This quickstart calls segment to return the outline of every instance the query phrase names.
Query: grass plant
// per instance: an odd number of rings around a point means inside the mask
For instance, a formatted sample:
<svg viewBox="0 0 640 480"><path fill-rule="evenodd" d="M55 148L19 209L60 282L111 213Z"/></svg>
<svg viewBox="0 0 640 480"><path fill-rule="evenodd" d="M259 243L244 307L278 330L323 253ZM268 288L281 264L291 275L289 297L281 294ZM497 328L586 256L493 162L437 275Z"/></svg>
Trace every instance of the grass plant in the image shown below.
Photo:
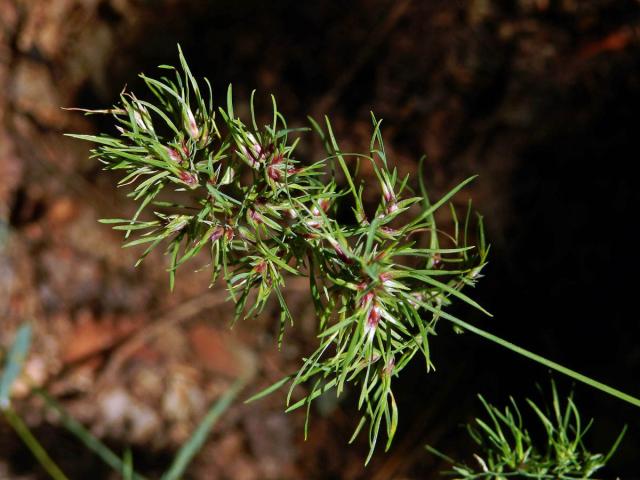
<svg viewBox="0 0 640 480"><path fill-rule="evenodd" d="M537 437L525 427L522 414L515 400L511 396L509 404L503 408L496 407L485 400L482 395L478 396L485 410L485 418L476 418L474 422L467 425L467 430L477 446L478 451L473 455L475 460L473 466L457 462L427 445L428 450L454 464L448 474L462 480L505 480L509 478L523 478L541 480L567 480L590 479L605 466L618 447L626 431L626 426L614 442L608 453L590 453L583 440L592 426L592 420L584 423L571 393L563 403L553 382L551 386L552 397L550 405L541 406L529 399L525 401L539 423Z"/></svg>

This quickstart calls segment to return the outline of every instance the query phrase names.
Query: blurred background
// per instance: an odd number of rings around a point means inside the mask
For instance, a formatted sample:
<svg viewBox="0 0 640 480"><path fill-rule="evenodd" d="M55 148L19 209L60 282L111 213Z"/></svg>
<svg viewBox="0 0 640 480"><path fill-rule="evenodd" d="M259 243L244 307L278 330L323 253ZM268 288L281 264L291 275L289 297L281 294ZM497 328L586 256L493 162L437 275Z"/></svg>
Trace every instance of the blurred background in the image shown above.
<svg viewBox="0 0 640 480"><path fill-rule="evenodd" d="M229 330L231 314L223 293L208 289L208 273L182 268L174 294L169 294L165 259L159 252L135 269L136 250L121 250L121 237L96 219L126 216L133 207L81 142L62 136L66 132L96 133L113 129L107 118L87 118L59 107L105 108L115 103L124 85L136 91L139 72L156 74L155 65L176 63L178 41L197 76L208 76L221 102L228 82L233 82L239 108L254 87L267 115L272 92L291 125L303 125L306 115L330 115L344 151L365 149L370 135L369 110L383 119L387 151L402 173L416 174L418 157L426 153L426 181L435 197L476 172L480 176L456 201L463 206L469 197L484 215L492 248L485 276L471 295L496 316L490 319L466 308L454 311L463 318L531 350L639 397L640 393L640 325L637 300L639 262L636 247L638 189L636 171L640 97L640 4L635 0L359 0L343 2L156 0L0 0L0 343L8 345L18 324L31 320L37 337L26 367L29 376L50 391L75 416L119 453L131 446L138 470L156 477L202 417L209 403L220 396L245 367L236 353L258 367L246 396L292 372L314 345L314 321L302 290L294 288L289 301L301 321L286 334L283 351L276 350L277 318L272 311ZM508 397L541 399L536 384L549 391L549 371L470 334L456 335L443 323L433 347L437 372L426 375L419 359L396 381L400 412L399 434L389 453L379 451L365 470L366 438L345 446L356 423L353 400L321 402L313 408L309 441L303 442L304 412L284 415L282 392L248 406L238 401L223 417L189 471L193 479L432 479L448 465L424 451L425 443L471 463L473 447L461 425L481 412L476 392L501 405ZM576 400L586 417L596 418L587 444L595 451L605 451L625 423L631 429L603 478L640 478L640 410L587 387L575 384ZM16 406L70 478L116 478L47 415L18 384ZM8 427L0 423L0 478L47 478ZM575 386L567 379L553 375L564 394ZM321 155L318 144L302 152L309 159Z"/></svg>

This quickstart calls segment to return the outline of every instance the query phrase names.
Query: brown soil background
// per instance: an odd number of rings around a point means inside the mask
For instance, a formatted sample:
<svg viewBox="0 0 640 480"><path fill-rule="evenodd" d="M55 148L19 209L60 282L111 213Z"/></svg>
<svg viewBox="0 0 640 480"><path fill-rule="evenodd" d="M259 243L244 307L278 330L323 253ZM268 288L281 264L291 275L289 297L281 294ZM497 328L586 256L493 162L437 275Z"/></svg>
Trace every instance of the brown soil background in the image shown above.
<svg viewBox="0 0 640 480"><path fill-rule="evenodd" d="M630 0L532 0L292 2L173 0L0 0L0 343L7 346L20 322L31 321L37 334L26 372L63 402L70 412L120 452L131 445L138 468L157 477L213 400L227 388L243 366L234 359L241 350L259 367L249 390L256 391L292 371L313 343L313 318L300 288L293 284L290 300L301 321L287 336L282 352L275 349L276 319L271 313L228 330L230 315L217 290L207 290L207 273L180 272L175 293L169 295L164 258L158 253L134 270L136 252L120 248L121 238L96 220L130 213L132 206L88 154L87 145L62 136L63 132L98 132L109 128L108 122L61 110L60 106L100 108L113 104L125 83L135 91L138 73L177 60L176 43L180 42L196 75L210 78L220 99L231 81L240 103L254 87L265 97L273 91L291 123L302 124L306 114L330 114L344 149L358 149L368 141L370 109L384 119L387 147L402 172L416 172L419 155L427 154L427 182L436 196L473 173L481 176L458 200L462 206L469 197L486 218L492 248L491 263L475 295L496 317L490 320L464 309L455 312L525 347L634 394L640 394L640 354L636 294L638 262L635 250L638 196L635 172L640 106L640 4ZM189 471L189 479L430 479L447 466L423 451L426 443L468 460L473 449L460 426L479 412L475 392L503 404L508 394L538 398L534 384L548 385L548 371L469 335L455 336L444 324L433 350L438 371L426 376L419 361L397 382L401 413L400 435L389 453L377 452L370 466L364 469L365 441L346 447L355 418L351 401L322 404L314 412L308 442L302 440L303 414L284 415L282 394L251 405L237 404L225 415ZM640 411L585 387L576 385L577 402L596 420L590 444L603 451L625 422L631 429L604 478L640 478ZM57 426L18 384L17 406L69 478L116 478ZM0 478L46 478L8 428L0 423ZM565 392L573 385L563 378L555 378ZM302 152L310 157L320 154L315 145Z"/></svg>

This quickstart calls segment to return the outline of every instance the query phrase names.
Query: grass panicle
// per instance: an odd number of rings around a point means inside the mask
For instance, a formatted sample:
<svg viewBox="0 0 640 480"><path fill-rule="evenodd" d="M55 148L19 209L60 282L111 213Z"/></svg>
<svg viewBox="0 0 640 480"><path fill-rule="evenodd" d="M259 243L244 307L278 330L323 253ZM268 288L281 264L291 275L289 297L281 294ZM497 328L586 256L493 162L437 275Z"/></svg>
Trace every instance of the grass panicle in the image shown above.
<svg viewBox="0 0 640 480"><path fill-rule="evenodd" d="M169 75L157 79L141 75L149 91L147 100L125 91L113 109L85 112L113 115L116 130L108 135L71 135L96 144L91 154L108 169L122 172L119 184L139 206L132 218L103 220L124 233L126 247L142 248L139 263L153 250L163 245L168 258L169 287L174 288L178 268L207 252L212 286L221 276L235 305L236 320L259 315L272 300L279 305L279 345L294 318L286 302L286 277L307 277L317 320L317 349L304 358L298 371L253 398L258 398L288 384L287 411L304 408L309 412L312 401L329 390L340 396L351 390L362 415L353 437L366 430L370 446L369 461L383 430L387 450L396 431L399 415L392 382L416 355L421 356L428 371L435 369L430 344L442 319L458 331L469 331L639 406L640 401L507 342L452 315L447 309L454 302L462 302L482 313L489 314L469 294L487 263L489 248L484 236L482 217L473 213L470 204L460 221L451 199L475 178L466 179L439 199L430 199L421 170L417 178L402 177L386 154L380 121L372 114L372 135L366 153L342 152L328 117L321 122L309 118L310 128L290 128L272 96L270 122L260 125L251 93L249 121L237 117L231 85L222 106L216 108L209 82L196 80L179 50L180 68L162 67ZM319 136L327 151L323 158L301 161L296 155L296 148L309 132ZM436 211L450 208L453 231L446 234L436 223ZM358 175L358 166L368 162L377 186Z"/></svg>

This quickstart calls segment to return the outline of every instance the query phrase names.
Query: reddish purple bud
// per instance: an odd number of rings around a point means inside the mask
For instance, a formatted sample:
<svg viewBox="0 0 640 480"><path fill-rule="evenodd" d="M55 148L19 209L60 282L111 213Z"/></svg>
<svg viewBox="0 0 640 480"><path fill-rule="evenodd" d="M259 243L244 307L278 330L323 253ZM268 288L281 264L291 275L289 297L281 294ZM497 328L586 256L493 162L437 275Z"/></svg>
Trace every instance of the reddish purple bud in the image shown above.
<svg viewBox="0 0 640 480"><path fill-rule="evenodd" d="M210 237L211 241L215 242L221 238L225 232L224 228L220 226L217 226L213 231Z"/></svg>
<svg viewBox="0 0 640 480"><path fill-rule="evenodd" d="M271 161L271 165L276 166L282 163L283 162L283 158L282 154L278 153L279 154L274 155Z"/></svg>
<svg viewBox="0 0 640 480"><path fill-rule="evenodd" d="M175 149L170 147L165 146L165 149L170 159L174 162L178 163L182 160L181 159L179 152Z"/></svg>
<svg viewBox="0 0 640 480"><path fill-rule="evenodd" d="M321 208L323 212L327 212L330 206L331 201L327 198L323 198L318 201L319 208L320 207ZM316 205L312 209L312 214L315 216L320 216L320 211Z"/></svg>
<svg viewBox="0 0 640 480"><path fill-rule="evenodd" d="M188 132L191 138L198 139L200 135L200 131L195 119L194 115L188 106L183 113L183 123L185 128Z"/></svg>
<svg viewBox="0 0 640 480"><path fill-rule="evenodd" d="M321 222L317 220L311 219L310 220L306 220L306 225L312 228L318 228L321 226Z"/></svg>
<svg viewBox="0 0 640 480"><path fill-rule="evenodd" d="M263 260L254 267L254 272L262 274L266 269L267 267L267 263Z"/></svg>
<svg viewBox="0 0 640 480"><path fill-rule="evenodd" d="M383 196L384 200L388 203L395 201L395 195L392 189L388 186L386 182L383 182Z"/></svg>
<svg viewBox="0 0 640 480"><path fill-rule="evenodd" d="M234 229L229 226L225 226L224 231L226 240L229 241L231 241L234 237Z"/></svg>
<svg viewBox="0 0 640 480"><path fill-rule="evenodd" d="M351 263L351 259L350 259L342 248L337 241L333 240L330 240L330 242L335 251L340 259L347 263Z"/></svg>
<svg viewBox="0 0 640 480"><path fill-rule="evenodd" d="M179 179L184 183L187 185L192 188L198 185L198 179L197 175L194 174L185 170L179 172Z"/></svg>
<svg viewBox="0 0 640 480"><path fill-rule="evenodd" d="M361 307L365 307L374 299L374 295L372 291L368 292L361 298L360 305Z"/></svg>
<svg viewBox="0 0 640 480"><path fill-rule="evenodd" d="M248 209L248 218L257 223L263 223L262 217L261 214L256 211L252 209Z"/></svg>
<svg viewBox="0 0 640 480"><path fill-rule="evenodd" d="M284 160L284 159L281 153L279 153L274 155L267 169L267 175L275 181L282 181L285 172L281 166ZM286 171L286 175L293 175L299 172L301 170L291 166L287 166ZM261 157L264 156L265 151L261 151ZM268 146L266 151L270 150Z"/></svg>
<svg viewBox="0 0 640 480"><path fill-rule="evenodd" d="M329 198L321 198L318 203L324 212L327 212L330 206L331 202Z"/></svg>
<svg viewBox="0 0 640 480"><path fill-rule="evenodd" d="M378 326L381 316L381 311L379 305L376 303L374 303L369 313L365 327L365 331L368 335L370 340L372 340L376 329Z"/></svg>
<svg viewBox="0 0 640 480"><path fill-rule="evenodd" d="M267 167L267 173L269 177L275 181L280 181L282 178L282 172L277 167L272 164Z"/></svg>
<svg viewBox="0 0 640 480"><path fill-rule="evenodd" d="M389 272L384 272L379 275L380 282L384 283L392 279L392 274Z"/></svg>

